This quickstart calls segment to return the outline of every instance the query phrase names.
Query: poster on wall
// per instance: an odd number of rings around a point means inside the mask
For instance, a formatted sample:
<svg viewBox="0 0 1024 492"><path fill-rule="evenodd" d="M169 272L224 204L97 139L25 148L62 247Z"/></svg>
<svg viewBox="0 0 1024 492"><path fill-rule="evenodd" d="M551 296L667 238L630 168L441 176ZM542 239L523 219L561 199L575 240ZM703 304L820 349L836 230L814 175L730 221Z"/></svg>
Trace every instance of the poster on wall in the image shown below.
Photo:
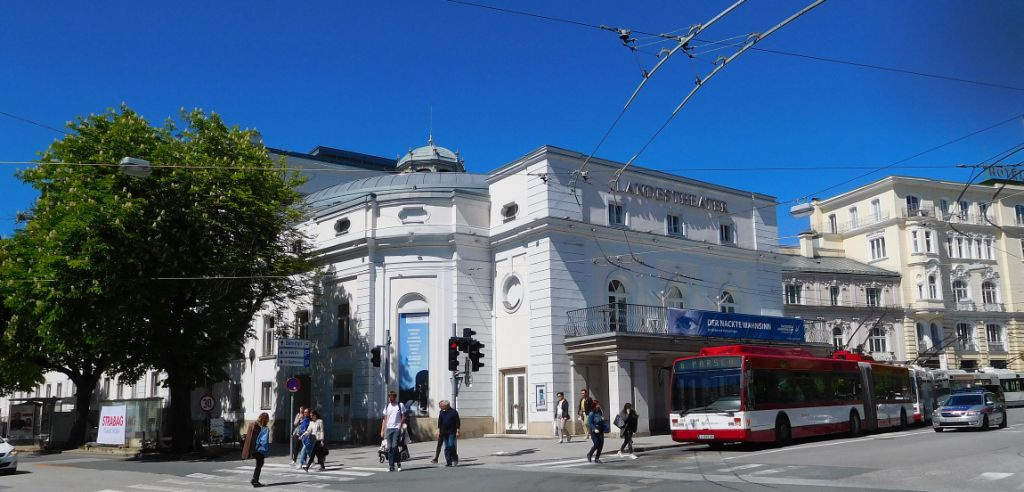
<svg viewBox="0 0 1024 492"><path fill-rule="evenodd" d="M119 445L123 446L125 443L125 427L126 405L119 405L117 406L104 406L101 410L97 439L97 443L102 444Z"/></svg>
<svg viewBox="0 0 1024 492"><path fill-rule="evenodd" d="M11 440L17 441L24 440L30 440L34 438L34 429L37 415L36 414L37 406L31 403L10 405L10 414L8 436Z"/></svg>
<svg viewBox="0 0 1024 492"><path fill-rule="evenodd" d="M429 377L429 315L424 313L417 314L400 314L399 323L399 400L405 404L407 411L426 416L429 403L429 389L428 385Z"/></svg>
<svg viewBox="0 0 1024 492"><path fill-rule="evenodd" d="M700 337L712 337L795 342L803 342L805 334L803 320L796 318L753 315L686 309L668 308L668 330L670 334Z"/></svg>
<svg viewBox="0 0 1024 492"><path fill-rule="evenodd" d="M535 387L535 391L536 411L546 411L548 406L547 401L547 393L545 384L536 384Z"/></svg>

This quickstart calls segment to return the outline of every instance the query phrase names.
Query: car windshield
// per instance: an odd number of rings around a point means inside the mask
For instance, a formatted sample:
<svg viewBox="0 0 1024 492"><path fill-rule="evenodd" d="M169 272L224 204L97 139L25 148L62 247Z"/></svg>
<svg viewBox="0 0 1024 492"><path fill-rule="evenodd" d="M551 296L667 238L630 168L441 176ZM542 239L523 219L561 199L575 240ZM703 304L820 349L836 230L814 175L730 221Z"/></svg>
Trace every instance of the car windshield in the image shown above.
<svg viewBox="0 0 1024 492"><path fill-rule="evenodd" d="M680 361L676 366L674 385L672 393L672 410L676 412L731 412L741 410L741 373L739 357L713 357L709 358Z"/></svg>
<svg viewBox="0 0 1024 492"><path fill-rule="evenodd" d="M964 406L981 405L983 401L982 395L970 395L963 394L959 395L953 395L949 397L943 405L944 406Z"/></svg>

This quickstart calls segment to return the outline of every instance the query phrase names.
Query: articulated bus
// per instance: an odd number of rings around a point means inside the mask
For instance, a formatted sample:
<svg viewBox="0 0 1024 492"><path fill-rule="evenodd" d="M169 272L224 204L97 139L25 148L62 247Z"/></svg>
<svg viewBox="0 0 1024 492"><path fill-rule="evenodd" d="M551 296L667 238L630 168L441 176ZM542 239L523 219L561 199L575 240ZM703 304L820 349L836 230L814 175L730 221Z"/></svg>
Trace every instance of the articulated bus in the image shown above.
<svg viewBox="0 0 1024 492"><path fill-rule="evenodd" d="M909 368L877 363L867 358L845 353L837 353L831 358L816 357L805 349L735 345L705 348L696 356L677 359L674 364L670 399L671 405L670 424L673 440L680 442L705 442L713 445L730 442L773 442L783 445L796 438L835 433L858 434L862 431L891 427L905 427L914 411L911 376Z"/></svg>

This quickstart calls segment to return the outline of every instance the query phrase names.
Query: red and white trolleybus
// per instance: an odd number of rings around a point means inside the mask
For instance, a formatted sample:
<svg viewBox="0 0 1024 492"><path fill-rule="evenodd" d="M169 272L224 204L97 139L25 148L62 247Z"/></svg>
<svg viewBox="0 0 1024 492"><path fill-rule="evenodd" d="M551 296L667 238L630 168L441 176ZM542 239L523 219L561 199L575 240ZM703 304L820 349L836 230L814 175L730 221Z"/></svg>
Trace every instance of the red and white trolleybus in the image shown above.
<svg viewBox="0 0 1024 492"><path fill-rule="evenodd" d="M914 413L912 384L908 368L883 364L855 354L837 353L831 358L816 357L805 349L735 345L705 348L696 356L677 359L673 366L670 423L673 440L681 442L774 442L785 445L790 439L834 433L858 434L863 431L889 427L905 427Z"/></svg>

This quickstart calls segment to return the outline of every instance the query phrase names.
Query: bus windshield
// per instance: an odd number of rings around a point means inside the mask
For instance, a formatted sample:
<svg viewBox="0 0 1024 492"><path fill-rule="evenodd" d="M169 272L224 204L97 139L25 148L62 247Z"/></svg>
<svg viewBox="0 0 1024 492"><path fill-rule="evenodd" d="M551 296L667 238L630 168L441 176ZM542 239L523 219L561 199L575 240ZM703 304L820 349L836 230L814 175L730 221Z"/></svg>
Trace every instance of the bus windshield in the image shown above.
<svg viewBox="0 0 1024 492"><path fill-rule="evenodd" d="M674 383L672 394L672 411L681 413L700 412L730 412L739 411L741 407L741 357L706 357L679 361L675 365Z"/></svg>

